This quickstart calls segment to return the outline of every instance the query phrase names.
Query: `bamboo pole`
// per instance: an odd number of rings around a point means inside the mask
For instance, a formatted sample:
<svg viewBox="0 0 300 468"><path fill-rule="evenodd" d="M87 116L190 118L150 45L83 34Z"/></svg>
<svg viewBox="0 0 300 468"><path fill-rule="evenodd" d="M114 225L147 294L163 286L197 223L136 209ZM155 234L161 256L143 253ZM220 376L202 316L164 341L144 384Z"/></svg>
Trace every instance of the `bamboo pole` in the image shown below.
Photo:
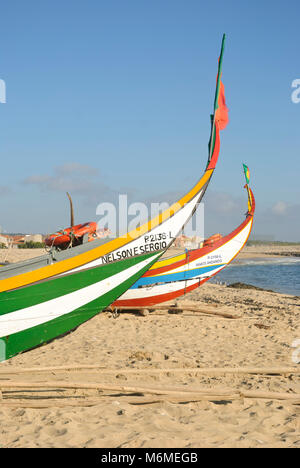
<svg viewBox="0 0 300 468"><path fill-rule="evenodd" d="M252 399L250 398L257 399L266 399L285 400L292 400L296 401L300 403L300 394L286 393L279 392L257 391L242 391L241 393L242 397Z"/></svg>
<svg viewBox="0 0 300 468"><path fill-rule="evenodd" d="M189 389L186 387L178 387L166 388L151 386L139 386L138 384L128 385L122 385L95 383L69 382L58 381L48 382L38 382L6 381L0 381L0 388L3 392L4 389L28 389L32 390L47 389L57 390L70 389L87 389L89 390L94 389L104 391L108 391L130 393L148 393L158 395L165 395L165 394L178 396L187 394L192 395L203 394L209 396L212 394L223 396L230 395L232 391L223 390L219 391L213 390L214 391L199 389Z"/></svg>
<svg viewBox="0 0 300 468"><path fill-rule="evenodd" d="M54 390L73 389L93 389L110 391L122 393L136 393L156 395L163 395L165 399L176 397L183 401L190 401L195 399L212 401L223 400L230 400L242 398L251 399L286 400L300 404L300 394L285 393L262 391L250 391L230 390L190 389L182 387L173 387L173 389L169 389L158 387L141 387L137 385L131 386L128 385L124 386L108 384L69 382L47 382L43 383L29 382L0 382L1 389L10 389L10 392L16 391L20 391L19 389L35 390L50 389Z"/></svg>
<svg viewBox="0 0 300 468"><path fill-rule="evenodd" d="M125 306L116 309L121 313L123 312L134 311L138 312L144 309L146 309L150 311L150 315L157 315L151 313L151 311L157 310L161 310L168 311L173 309L184 312L182 311L198 312L199 314L212 315L218 316L231 319L239 319L243 316L239 316L223 312L213 310L197 308L197 307L188 306L182 305L184 306L179 306L173 307L175 306L161 305L156 306L140 307L133 307Z"/></svg>
<svg viewBox="0 0 300 468"><path fill-rule="evenodd" d="M111 403L113 396L101 396L97 399L88 399L90 398L75 399L71 397L63 400L61 399L55 399L35 400L29 401L28 399L24 400L20 400L4 399L0 404L0 408L4 406L19 408L39 408L62 407L86 407L95 406L102 404ZM231 395L230 399L227 397L215 395L214 398L204 395L193 397L180 397L157 395L158 396L135 397L123 395L121 397L117 397L116 401L122 398L122 403L125 403L138 406L139 405L145 405L156 404L161 402L180 403L185 403L205 401L231 401L241 399L240 395L237 394Z"/></svg>
<svg viewBox="0 0 300 468"><path fill-rule="evenodd" d="M59 372L64 371L73 372L83 372L86 370L98 370L102 373L107 374L115 374L122 373L124 374L139 373L155 374L160 373L191 373L211 375L233 374L237 375L242 374L275 375L295 375L300 374L300 367L270 367L266 368L246 367L242 367L202 368L199 367L193 368L186 367L182 368L125 368L107 369L100 365L80 365L42 367L20 368L12 368L8 367L0 369L0 375L13 375L30 373Z"/></svg>

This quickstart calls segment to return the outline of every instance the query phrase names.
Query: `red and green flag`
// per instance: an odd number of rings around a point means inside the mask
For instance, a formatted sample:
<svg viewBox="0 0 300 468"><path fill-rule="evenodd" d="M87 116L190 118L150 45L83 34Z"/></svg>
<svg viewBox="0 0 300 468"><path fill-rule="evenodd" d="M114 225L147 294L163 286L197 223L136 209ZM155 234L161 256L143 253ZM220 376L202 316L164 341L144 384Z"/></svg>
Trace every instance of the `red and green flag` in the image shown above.
<svg viewBox="0 0 300 468"><path fill-rule="evenodd" d="M222 65L225 43L225 35L224 33L222 40L221 50L218 62L218 70L216 84L216 89L214 103L214 112L211 118L212 127L211 130L211 134L209 144L209 154L208 163L209 163L213 154L215 143L216 131L223 130L227 125L229 120L228 117L228 109L226 105L225 97L225 93L224 86L221 80L222 72Z"/></svg>
<svg viewBox="0 0 300 468"><path fill-rule="evenodd" d="M214 105L214 117L215 121L218 121L219 125L219 129L222 130L226 127L229 121L228 116L228 109L226 105L225 96L225 91L223 82L221 81L222 75L222 65L225 43L225 39L226 37L224 33L222 40L221 51L218 63L218 70L216 88L215 100Z"/></svg>

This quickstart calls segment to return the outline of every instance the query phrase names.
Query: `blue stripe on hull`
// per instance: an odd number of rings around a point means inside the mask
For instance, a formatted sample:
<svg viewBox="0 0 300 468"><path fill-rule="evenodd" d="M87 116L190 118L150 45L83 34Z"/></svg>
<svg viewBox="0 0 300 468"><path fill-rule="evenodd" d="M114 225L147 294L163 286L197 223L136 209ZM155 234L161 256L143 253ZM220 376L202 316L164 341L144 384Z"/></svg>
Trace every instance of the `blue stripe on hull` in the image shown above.
<svg viewBox="0 0 300 468"><path fill-rule="evenodd" d="M149 277L143 277L138 280L130 289L136 289L142 286L155 284L158 283L166 283L170 282L186 280L187 279L191 279L212 271L221 267L226 264L220 264L216 265L213 265L176 273L165 275Z"/></svg>

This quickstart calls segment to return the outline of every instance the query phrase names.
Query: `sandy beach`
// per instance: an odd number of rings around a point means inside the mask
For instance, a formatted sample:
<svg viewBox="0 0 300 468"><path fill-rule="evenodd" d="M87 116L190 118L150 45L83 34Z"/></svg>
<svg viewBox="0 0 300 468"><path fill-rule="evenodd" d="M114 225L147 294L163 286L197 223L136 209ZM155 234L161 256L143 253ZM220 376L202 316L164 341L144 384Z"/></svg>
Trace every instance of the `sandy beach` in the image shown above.
<svg viewBox="0 0 300 468"><path fill-rule="evenodd" d="M280 245L264 244L259 245L246 246L239 255L238 258L245 258L268 257L272 257L285 256L289 257L291 256L300 257L300 244Z"/></svg>
<svg viewBox="0 0 300 468"><path fill-rule="evenodd" d="M300 297L249 289L236 289L208 283L178 302L184 313L173 314L158 309L146 316L124 312L115 317L109 312L101 313L66 336L16 357L0 365L0 382L35 382L53 384L53 388L15 391L3 389L0 405L0 447L7 447L225 447L300 447L300 401L289 400L270 397L260 398L247 396L251 392L272 392L291 395L300 394L300 374L271 375L220 373L215 375L211 372L204 374L187 370L198 368L300 368L293 361L293 342L300 337L299 317ZM121 387L210 392L226 396L219 399L171 396L113 390L114 386ZM109 370L105 373L104 369L58 370L14 374L11 370L66 365L70 366L97 365ZM98 384L112 390L85 388L53 390L57 381L65 383ZM230 315L236 318L226 318L220 315L204 315L203 311ZM31 254L27 251L17 251L23 258ZM250 248L246 247L244 254L252 253ZM243 391L247 397L236 398Z"/></svg>
<svg viewBox="0 0 300 468"><path fill-rule="evenodd" d="M4 52L1 56L0 91L1 129L0 230L0 448L94 448L98 463L139 463L146 452L145 463L201 463L203 459L178 456L203 448L300 448L300 164L299 155L300 70L296 66L299 38L300 2L269 2L131 1L31 1L3 2L1 36ZM150 449L145 451L121 451L117 449Z"/></svg>

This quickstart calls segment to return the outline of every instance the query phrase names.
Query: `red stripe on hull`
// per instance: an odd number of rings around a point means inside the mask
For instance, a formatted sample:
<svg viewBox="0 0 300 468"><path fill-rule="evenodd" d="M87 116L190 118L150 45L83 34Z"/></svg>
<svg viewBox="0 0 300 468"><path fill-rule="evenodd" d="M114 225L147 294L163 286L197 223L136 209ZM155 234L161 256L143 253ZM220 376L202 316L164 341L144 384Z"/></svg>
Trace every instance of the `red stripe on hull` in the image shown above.
<svg viewBox="0 0 300 468"><path fill-rule="evenodd" d="M112 306L117 307L142 307L153 306L165 302L175 299L184 295L196 289L210 278L206 278L205 280L200 280L196 283L192 285L173 292L145 298L138 298L129 300L118 300L113 303Z"/></svg>

